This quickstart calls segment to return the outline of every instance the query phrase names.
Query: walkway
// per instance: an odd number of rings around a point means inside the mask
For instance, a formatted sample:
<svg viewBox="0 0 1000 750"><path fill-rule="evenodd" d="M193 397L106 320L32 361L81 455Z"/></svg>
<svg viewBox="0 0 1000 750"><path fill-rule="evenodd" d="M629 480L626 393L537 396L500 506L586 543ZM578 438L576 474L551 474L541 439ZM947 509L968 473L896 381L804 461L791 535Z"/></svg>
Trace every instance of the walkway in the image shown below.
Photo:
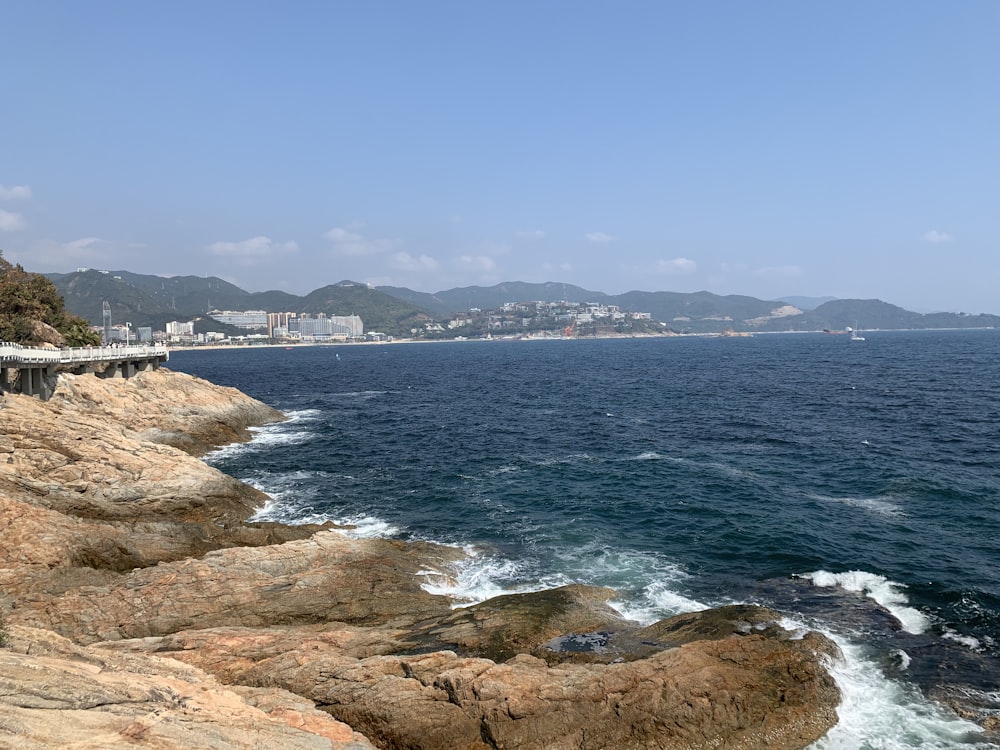
<svg viewBox="0 0 1000 750"><path fill-rule="evenodd" d="M57 349L25 346L0 341L0 393L10 392L33 396L46 400L51 396L54 389L57 368L77 373L98 372L94 364L109 363L100 373L100 377L131 377L138 371L157 368L169 359L168 349L162 345L143 345L112 347L63 348Z"/></svg>

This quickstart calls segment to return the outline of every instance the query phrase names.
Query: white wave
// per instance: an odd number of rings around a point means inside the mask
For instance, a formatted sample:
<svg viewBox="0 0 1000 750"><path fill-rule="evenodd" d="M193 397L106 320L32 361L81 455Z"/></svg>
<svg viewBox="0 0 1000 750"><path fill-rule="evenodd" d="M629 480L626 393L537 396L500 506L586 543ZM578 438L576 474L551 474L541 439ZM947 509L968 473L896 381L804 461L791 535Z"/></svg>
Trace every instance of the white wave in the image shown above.
<svg viewBox="0 0 1000 750"><path fill-rule="evenodd" d="M314 432L305 429L292 427L296 422L287 421L260 427L251 427L252 438L249 442L229 444L216 449L206 454L205 459L209 463L245 453L269 449L278 446L299 444L314 438Z"/></svg>
<svg viewBox="0 0 1000 750"><path fill-rule="evenodd" d="M645 626L674 615L705 610L709 606L688 597L675 590L677 582L658 580L646 586L639 597L629 601L610 600L609 604L627 619L635 621Z"/></svg>
<svg viewBox="0 0 1000 750"><path fill-rule="evenodd" d="M965 646L971 650L980 653L984 651L983 645L979 639L969 635L964 635L951 628L945 626L942 630L942 638L950 640Z"/></svg>
<svg viewBox="0 0 1000 750"><path fill-rule="evenodd" d="M337 519L331 519L335 524L344 528L338 529L348 537L359 539L366 538L390 538L399 534L399 529L386 521L372 516L356 516Z"/></svg>
<svg viewBox="0 0 1000 750"><path fill-rule="evenodd" d="M250 522L271 521L279 520L276 516L280 513L281 504L280 500L273 497L269 497L264 504L249 520Z"/></svg>
<svg viewBox="0 0 1000 750"><path fill-rule="evenodd" d="M317 419L321 416L323 412L317 409L306 409L302 410L294 410L285 413L286 421L278 424L287 424L302 421L312 421Z"/></svg>
<svg viewBox="0 0 1000 750"><path fill-rule="evenodd" d="M646 624L677 614L705 609L706 605L684 595L689 576L682 568L658 553L619 549L595 543L569 547L557 553L558 567L562 574L576 583L613 588L619 592L619 596L608 603L627 619Z"/></svg>
<svg viewBox="0 0 1000 750"><path fill-rule="evenodd" d="M631 460L641 461L652 460L660 460L668 457L661 454L654 451L648 451L640 454L632 459Z"/></svg>
<svg viewBox="0 0 1000 750"><path fill-rule="evenodd" d="M816 586L825 587L837 586L847 591L862 593L879 604L891 613L900 623L905 631L914 634L924 633L931 625L929 618L915 608L910 607L907 597L901 591L906 585L891 581L883 576L863 571L852 571L836 573L822 570L799 576L810 581Z"/></svg>
<svg viewBox="0 0 1000 750"><path fill-rule="evenodd" d="M912 662L911 658L907 652L901 649L896 649L893 653L898 660L900 670L904 671L907 670Z"/></svg>
<svg viewBox="0 0 1000 750"><path fill-rule="evenodd" d="M837 497L821 495L809 495L814 499L826 503L835 503L860 509L878 515L889 518L905 517L906 513L903 508L888 497Z"/></svg>
<svg viewBox="0 0 1000 750"><path fill-rule="evenodd" d="M821 739L810 746L809 750L904 750L908 748L921 748L925 750L954 750L959 747L986 749L994 746L981 740L978 726L957 717L923 697L917 688L889 680L876 663L867 658L861 646L833 633L825 632L840 648L843 658L829 661L828 669L841 691L841 702L837 709L838 723ZM791 630L803 628L801 623L785 620L780 624Z"/></svg>
<svg viewBox="0 0 1000 750"><path fill-rule="evenodd" d="M377 517L366 515L340 516L335 513L317 510L309 503L316 493L316 487L302 489L291 487L276 489L274 484L265 480L251 479L246 482L269 495L263 506L249 520L253 522L276 522L291 525L299 525L332 523L346 536L353 538L391 538L399 534L399 528ZM309 472L296 472L292 474L309 474Z"/></svg>
<svg viewBox="0 0 1000 750"><path fill-rule="evenodd" d="M524 576L523 566L516 561L485 553L473 547L465 547L466 556L453 564L446 570L424 570L419 573L425 580L420 586L429 593L445 596L452 600L452 606L457 608L479 603L500 595L537 591L568 584L569 580L556 576L532 582L523 582Z"/></svg>
<svg viewBox="0 0 1000 750"><path fill-rule="evenodd" d="M303 443L315 435L312 431L304 430L293 430L282 425L271 427L257 428L251 441L242 445L248 449L268 448L278 445L287 445Z"/></svg>

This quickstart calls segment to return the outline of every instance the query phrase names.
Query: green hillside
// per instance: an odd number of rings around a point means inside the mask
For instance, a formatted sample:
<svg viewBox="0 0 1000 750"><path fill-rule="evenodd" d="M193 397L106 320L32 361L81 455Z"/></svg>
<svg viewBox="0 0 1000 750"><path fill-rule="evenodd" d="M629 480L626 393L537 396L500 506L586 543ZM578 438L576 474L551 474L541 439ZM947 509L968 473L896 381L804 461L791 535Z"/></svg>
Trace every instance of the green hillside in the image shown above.
<svg viewBox="0 0 1000 750"><path fill-rule="evenodd" d="M270 312L298 312L361 316L367 331L380 331L395 336L406 336L433 320L444 321L468 309L494 310L509 302L552 301L592 302L616 306L628 312L647 312L677 332L718 333L727 330L758 332L842 330L848 326L866 329L900 329L1000 327L1000 316L953 313L918 314L879 300L830 300L812 309L788 307L785 302L764 300L738 295L719 296L705 291L693 293L632 291L614 296L567 284L508 282L489 287L469 286L430 294L399 287L372 288L350 280L325 286L303 297L281 291L247 292L221 279L190 276L168 278L124 272L88 271L48 275L65 300L66 310L96 325L102 323L102 302L109 301L113 322L163 329L167 321L203 318L209 309L258 309Z"/></svg>
<svg viewBox="0 0 1000 750"><path fill-rule="evenodd" d="M114 325L130 321L134 327L147 326L162 328L168 320L177 320L179 315L188 315L189 311L172 310L168 304L131 283L118 273L104 273L94 270L68 274L52 274L48 276L64 298L69 311L89 321L91 325L101 325L103 321L103 301L108 300Z"/></svg>
<svg viewBox="0 0 1000 750"><path fill-rule="evenodd" d="M121 271L106 272L89 270L63 274L50 274L49 278L65 299L67 308L94 325L101 325L103 318L103 303L106 299L110 305L113 323L130 322L134 327L149 326L161 331L170 320L202 320L198 329L234 332L204 317L210 309L260 309L270 312L300 312L360 316L367 330L377 330L395 336L409 336L411 328L422 328L424 323L435 318L433 313L362 284L346 281L318 289L303 297L280 291L250 293L220 279L189 276L167 278Z"/></svg>
<svg viewBox="0 0 1000 750"><path fill-rule="evenodd" d="M537 283L513 282L506 282L490 287L470 286L438 292L431 297L440 301L452 313L477 308L483 310L500 308L504 303L513 302L538 301L556 302L560 301L593 302L608 302L609 297L606 293L589 291L577 286L553 282Z"/></svg>
<svg viewBox="0 0 1000 750"><path fill-rule="evenodd" d="M411 328L422 328L424 323L436 319L429 312L363 284L349 281L342 282L315 290L303 298L297 312L324 313L328 315L358 315L362 319L366 331L379 331L396 336L409 336Z"/></svg>

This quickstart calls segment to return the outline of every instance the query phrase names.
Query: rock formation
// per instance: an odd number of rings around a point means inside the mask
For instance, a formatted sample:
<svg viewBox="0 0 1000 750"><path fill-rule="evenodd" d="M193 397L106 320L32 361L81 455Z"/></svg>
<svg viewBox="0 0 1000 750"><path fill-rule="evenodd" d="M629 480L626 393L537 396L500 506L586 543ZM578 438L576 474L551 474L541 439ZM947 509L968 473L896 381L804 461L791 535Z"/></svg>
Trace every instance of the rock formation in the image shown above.
<svg viewBox="0 0 1000 750"><path fill-rule="evenodd" d="M802 748L818 738L836 721L837 689L822 662L836 647L817 634L794 638L775 624L778 615L756 607L736 607L684 615L641 630L607 605L614 591L580 586L501 597L462 610L420 588L420 570L447 572L462 551L439 545L351 538L332 527L254 523L250 518L266 497L197 458L212 446L248 438L250 427L281 419L281 414L231 389L160 369L124 381L63 374L50 402L12 395L0 399L0 613L7 625L7 648L0 651L0 747L53 748L80 742L89 747L476 748Z"/></svg>

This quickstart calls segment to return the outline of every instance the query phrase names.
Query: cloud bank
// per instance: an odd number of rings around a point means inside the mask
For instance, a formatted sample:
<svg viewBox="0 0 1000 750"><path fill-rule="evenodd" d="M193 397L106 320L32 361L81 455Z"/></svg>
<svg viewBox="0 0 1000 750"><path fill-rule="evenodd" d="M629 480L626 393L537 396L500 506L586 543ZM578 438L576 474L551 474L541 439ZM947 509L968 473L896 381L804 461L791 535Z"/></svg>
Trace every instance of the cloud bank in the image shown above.
<svg viewBox="0 0 1000 750"><path fill-rule="evenodd" d="M26 226L26 222L21 214L0 209L0 231L16 231L22 229Z"/></svg>
<svg viewBox="0 0 1000 750"><path fill-rule="evenodd" d="M31 188L27 186L12 186L8 187L4 185L0 184L0 200L30 200L32 196Z"/></svg>

